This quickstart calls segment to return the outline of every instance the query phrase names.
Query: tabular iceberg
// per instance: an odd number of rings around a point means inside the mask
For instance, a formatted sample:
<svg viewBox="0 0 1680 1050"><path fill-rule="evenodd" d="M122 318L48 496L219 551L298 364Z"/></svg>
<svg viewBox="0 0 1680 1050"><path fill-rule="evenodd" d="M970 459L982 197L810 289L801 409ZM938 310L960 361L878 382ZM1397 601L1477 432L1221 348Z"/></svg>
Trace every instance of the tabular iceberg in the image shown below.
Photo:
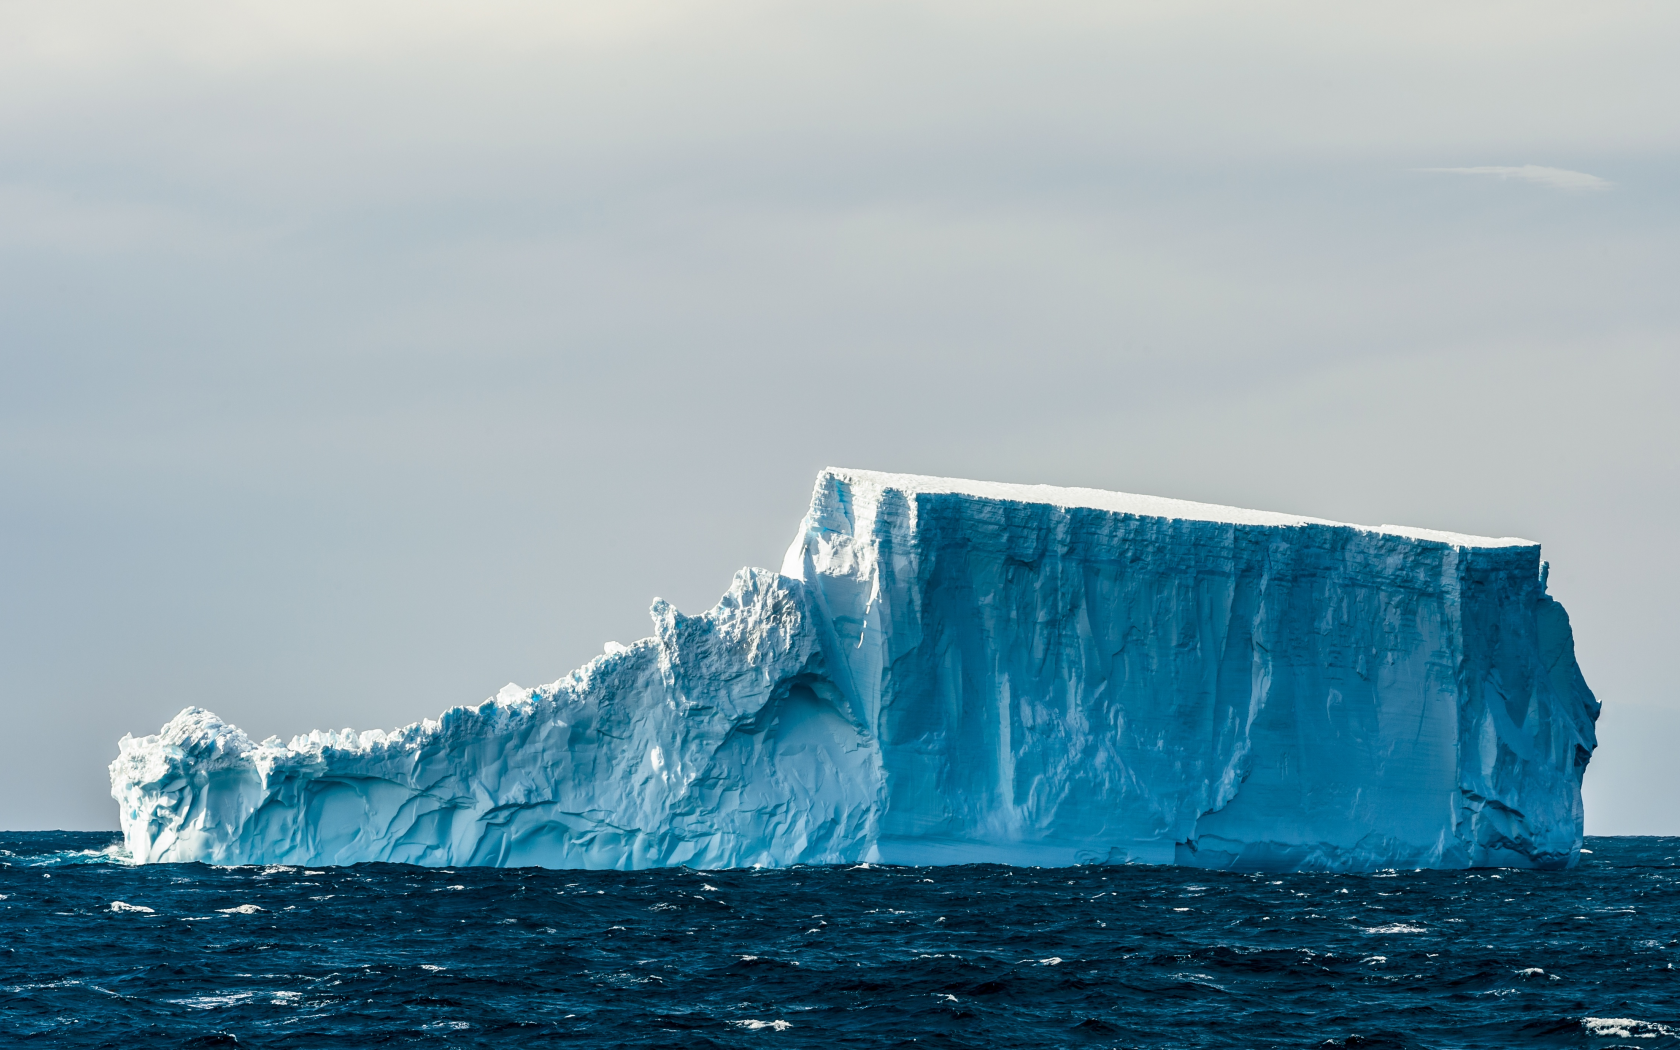
<svg viewBox="0 0 1680 1050"><path fill-rule="evenodd" d="M692 617L656 601L653 636L610 651L550 686L504 688L494 699L391 732L328 732L258 743L206 711L189 707L154 736L123 739L110 771L128 848L139 862L486 865L617 868L855 863L1167 863L1249 869L1366 870L1391 867L1568 866L1582 843L1581 777L1594 747L1598 705L1577 667L1567 613L1547 593L1538 544L1385 526L1379 528L1092 490L993 484L828 468L780 572L744 568L715 609Z"/></svg>

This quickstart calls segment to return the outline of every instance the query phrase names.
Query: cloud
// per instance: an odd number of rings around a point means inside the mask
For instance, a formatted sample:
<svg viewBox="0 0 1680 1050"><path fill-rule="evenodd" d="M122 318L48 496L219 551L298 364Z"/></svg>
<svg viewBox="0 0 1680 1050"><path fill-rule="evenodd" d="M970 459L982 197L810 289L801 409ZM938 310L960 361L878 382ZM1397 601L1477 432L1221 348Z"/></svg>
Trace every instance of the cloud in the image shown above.
<svg viewBox="0 0 1680 1050"><path fill-rule="evenodd" d="M1597 191L1610 188L1615 184L1610 181L1584 172L1534 165L1512 166L1443 167L1413 169L1421 172L1489 176L1505 179L1518 179L1559 189L1581 191Z"/></svg>

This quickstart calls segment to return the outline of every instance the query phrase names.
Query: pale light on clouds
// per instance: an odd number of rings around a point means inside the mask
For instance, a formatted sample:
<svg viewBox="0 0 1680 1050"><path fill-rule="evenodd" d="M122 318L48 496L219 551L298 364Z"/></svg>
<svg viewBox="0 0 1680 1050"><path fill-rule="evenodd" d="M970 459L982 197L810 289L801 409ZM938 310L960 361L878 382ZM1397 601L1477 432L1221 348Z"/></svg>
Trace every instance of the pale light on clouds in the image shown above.
<svg viewBox="0 0 1680 1050"><path fill-rule="evenodd" d="M1660 756L1680 725L1667 645L1680 627L1680 561L1662 558L1680 513L1680 420L1663 398L1680 383L1680 199L1671 103L1680 92L1680 5L1420 1L1400 8L1328 2L875 0L501 0L290 0L25 0L0 6L0 710L0 829L115 827L105 768L123 732L150 732L191 702L262 735L405 724L516 682L549 682L598 654L603 639L643 637L654 594L689 612L710 607L741 565L778 565L820 467L832 462L950 476L1099 487L1356 520L1540 539L1605 717L1587 783L1589 831L1680 834L1680 772ZM1396 174L1421 164L1535 159L1613 172L1616 180L1543 165L1424 169L1505 180L1472 194Z"/></svg>
<svg viewBox="0 0 1680 1050"><path fill-rule="evenodd" d="M1571 170L1530 164L1518 166L1437 167L1414 169L1421 172L1495 177L1503 180L1516 179L1559 189L1575 191L1599 191L1611 188L1615 183L1592 174Z"/></svg>

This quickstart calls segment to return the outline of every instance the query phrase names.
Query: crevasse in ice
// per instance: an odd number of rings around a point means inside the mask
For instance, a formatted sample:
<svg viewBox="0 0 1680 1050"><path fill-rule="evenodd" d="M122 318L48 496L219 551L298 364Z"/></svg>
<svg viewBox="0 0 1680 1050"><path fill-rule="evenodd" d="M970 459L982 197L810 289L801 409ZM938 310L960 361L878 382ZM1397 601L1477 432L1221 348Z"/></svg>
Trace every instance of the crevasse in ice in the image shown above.
<svg viewBox="0 0 1680 1050"><path fill-rule="evenodd" d="M1539 547L1529 542L1336 522L1090 490L1002 485L829 468L780 570L742 569L716 608L694 617L656 601L653 636L609 651L551 686L505 688L493 699L391 732L328 732L260 744L203 709L187 708L154 736L124 738L110 772L128 848L142 862L345 864L362 861L615 868L853 863L1168 863L1261 870L1570 865L1582 841L1581 777L1594 746L1598 705L1577 667L1567 613L1546 592Z"/></svg>

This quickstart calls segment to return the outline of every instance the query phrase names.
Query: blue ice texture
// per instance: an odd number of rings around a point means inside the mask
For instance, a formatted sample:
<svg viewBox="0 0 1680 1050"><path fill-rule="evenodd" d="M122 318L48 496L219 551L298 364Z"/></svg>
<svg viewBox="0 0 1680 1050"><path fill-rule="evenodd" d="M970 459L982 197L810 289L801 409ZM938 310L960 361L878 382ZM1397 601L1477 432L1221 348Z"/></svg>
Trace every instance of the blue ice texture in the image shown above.
<svg viewBox="0 0 1680 1050"><path fill-rule="evenodd" d="M1594 747L1598 705L1576 663L1568 614L1548 593L1538 544L1388 526L1374 527L1093 490L995 484L827 468L780 571L742 569L714 609L692 617L656 600L651 638L617 646L551 685L505 688L492 699L393 731L325 732L259 743L207 711L188 707L153 736L124 738L110 772L127 848L136 861L327 865L363 862L633 869L681 864L703 869L803 864L1140 863L1262 870L1571 866L1582 843L1581 777Z"/></svg>

